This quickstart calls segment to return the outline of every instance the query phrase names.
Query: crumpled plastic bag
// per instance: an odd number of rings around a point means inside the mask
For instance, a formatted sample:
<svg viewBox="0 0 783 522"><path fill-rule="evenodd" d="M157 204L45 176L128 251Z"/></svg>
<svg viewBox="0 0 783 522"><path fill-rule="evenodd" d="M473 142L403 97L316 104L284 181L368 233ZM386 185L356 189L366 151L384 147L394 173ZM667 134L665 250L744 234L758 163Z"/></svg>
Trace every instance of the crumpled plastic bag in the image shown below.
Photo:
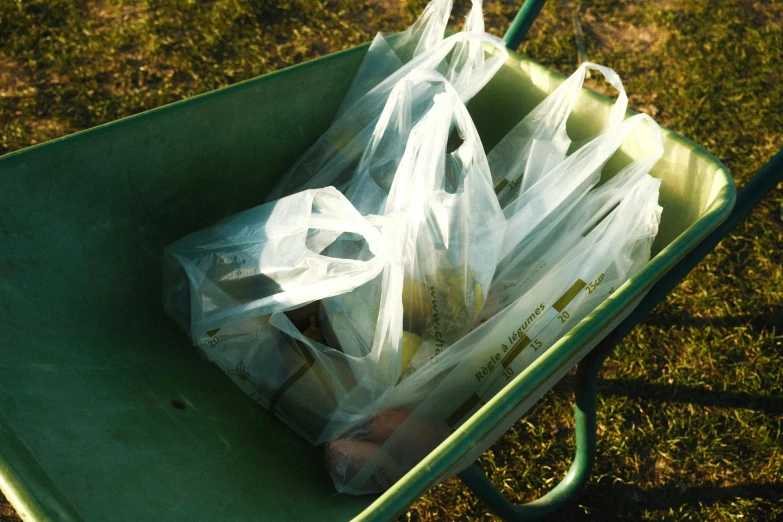
<svg viewBox="0 0 783 522"><path fill-rule="evenodd" d="M627 196L524 294L513 303L444 351L420 350L415 371L378 401L382 411L327 444L326 455L327 466L339 491L354 494L378 492L388 488L513 378L528 366L647 262L660 219L661 209L657 202L660 181L646 175L637 178ZM520 317L518 327L511 331L501 330L502 320L510 316ZM484 448L479 449L464 462L476 459Z"/></svg>
<svg viewBox="0 0 783 522"><path fill-rule="evenodd" d="M400 35L388 38L378 34L358 72L357 76L331 126L294 164L268 195L269 201L305 189L333 186L343 190L352 176L366 147L389 96L394 87L414 70L439 72L451 83L465 104L494 76L509 56L502 40L484 32L480 1L475 1L462 31L443 39L445 26L451 7L451 1L432 0L421 17L412 28Z"/></svg>
<svg viewBox="0 0 783 522"><path fill-rule="evenodd" d="M390 97L384 114L400 116L411 91L422 82L441 92L432 95L433 105L408 132L400 133L393 117L381 119L362 163L351 183L348 198L355 197L360 212L375 212L398 224L401 235L390 239L389 248L400 254L400 263L390 265L389 271L353 292L322 300L322 321L332 346L338 346L347 354L360 357L374 344L377 332L372 330L365 311L393 314L383 306L392 306L400 313L401 345L384 347L397 371L395 381L386 383L389 389L398 384L409 371L410 362L422 346L433 346L436 351L454 342L468 332L481 313L494 272L505 228L505 221L494 194L486 159L478 134L459 95L440 74L429 71L415 71L395 88L399 92ZM378 407L368 390L358 389L333 416L333 423L320 438L325 443L361 419L370 417ZM381 141L390 128L393 139L401 142L388 148L402 151L399 161L374 163L375 142ZM453 151L449 149L449 136L456 136L459 143ZM386 295L394 300L387 305L382 301Z"/></svg>
<svg viewBox="0 0 783 522"><path fill-rule="evenodd" d="M325 345L315 322L318 312L318 300L354 290L381 274L393 259L382 231L372 219L361 216L344 196L332 187L299 193L237 214L183 238L166 248L164 268L164 309L188 334L201 355L221 368L253 399L273 411L310 442L315 443L343 397L361 383L376 380L377 362L382 355L378 349L359 361ZM360 239L368 254L364 260L328 257L324 250L336 243L353 243ZM388 326L390 317L376 315L372 319Z"/></svg>
<svg viewBox="0 0 783 522"><path fill-rule="evenodd" d="M504 208L542 179L555 167L564 160L572 141L567 133L566 123L582 91L582 87L588 70L598 71L618 92L618 97L605 123L604 131L618 125L624 120L628 102L627 94L617 73L606 67L590 62L584 62L575 72L518 123L488 154L488 160L500 203Z"/></svg>
<svg viewBox="0 0 783 522"><path fill-rule="evenodd" d="M600 212L602 207L586 206L585 199L591 189L600 181L602 169L627 139L636 139L638 148L646 153L629 164L604 192L614 187L609 202L615 203L625 196L631 185L623 182L625 177L649 173L663 153L663 137L658 125L648 115L638 114L619 124L609 126L600 134L554 167L503 210L508 223L501 256L492 285L491 294L483 315L484 320L499 311L523 294L527 284L532 284L541 267L552 263L547 248L557 243L575 240L577 232L590 222L590 211Z"/></svg>

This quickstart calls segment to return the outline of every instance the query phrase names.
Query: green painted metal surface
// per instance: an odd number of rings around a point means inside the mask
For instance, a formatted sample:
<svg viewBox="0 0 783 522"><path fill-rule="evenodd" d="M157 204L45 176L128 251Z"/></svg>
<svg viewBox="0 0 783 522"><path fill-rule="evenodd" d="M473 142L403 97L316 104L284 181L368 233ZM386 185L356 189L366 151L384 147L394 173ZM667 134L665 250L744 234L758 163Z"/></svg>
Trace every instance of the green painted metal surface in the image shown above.
<svg viewBox="0 0 783 522"><path fill-rule="evenodd" d="M426 490L464 466L574 363L639 296L727 215L733 201L735 187L723 166L703 149L672 133L666 133L665 156L653 173L663 179L661 201L665 208L652 262L449 438L389 491L377 498L336 495L324 468L320 449L312 448L249 399L216 368L201 360L161 308L161 254L165 245L220 218L261 203L273 180L326 128L365 51L363 46L15 153L0 157L0 322L5 339L0 352L0 487L23 516L33 519L136 520L230 519L235 520L386 520L400 513ZM469 105L485 145L491 146L563 79L558 74L514 54L503 69ZM586 90L568 126L575 139L597 132L608 110L608 100ZM635 151L626 147L607 167L615 173Z"/></svg>
<svg viewBox="0 0 783 522"><path fill-rule="evenodd" d="M525 0L522 6L512 22L503 38L507 48L513 51L517 50L522 41L544 5L546 0Z"/></svg>
<svg viewBox="0 0 783 522"><path fill-rule="evenodd" d="M543 496L527 504L516 504L509 501L494 485L477 464L473 464L459 475L460 479L487 504L494 513L509 521L529 521L550 519L557 511L576 499L589 480L596 454L597 402L597 375L604 357L593 359L594 351L580 363L576 375L575 398L575 432L576 446L574 459L566 475L553 489Z"/></svg>

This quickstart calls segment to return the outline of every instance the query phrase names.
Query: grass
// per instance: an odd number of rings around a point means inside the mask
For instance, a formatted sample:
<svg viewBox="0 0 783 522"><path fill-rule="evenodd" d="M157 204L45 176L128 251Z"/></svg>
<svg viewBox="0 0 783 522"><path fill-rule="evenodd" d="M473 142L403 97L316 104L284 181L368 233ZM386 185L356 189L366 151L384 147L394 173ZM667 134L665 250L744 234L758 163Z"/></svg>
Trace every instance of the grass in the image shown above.
<svg viewBox="0 0 783 522"><path fill-rule="evenodd" d="M615 351L602 372L600 381L598 458L591 482L577 504L563 513L563 519L698 520L783 519L783 444L780 437L783 403L783 225L780 218L783 195L779 186ZM357 0L5 0L0 3L0 154L5 153L271 71L368 40L376 30L397 31L409 24L425 2L409 0L401 5L386 0L364 3ZM727 165L740 187L783 146L783 4L776 1L701 0L556 2L549 0L521 51L566 74L578 63L572 20L577 11L584 34L587 59L611 66L623 76L633 106L706 147ZM519 501L531 501L552 487L568 467L573 440L570 381L566 380L553 390L482 457L482 466L509 496ZM403 518L412 520L491 519L486 508L456 480L448 480L416 503ZM486 0L488 31L500 35L509 22L518 2ZM0 496L0 521L16 520L13 510ZM458 0L457 11L463 14L468 7Z"/></svg>

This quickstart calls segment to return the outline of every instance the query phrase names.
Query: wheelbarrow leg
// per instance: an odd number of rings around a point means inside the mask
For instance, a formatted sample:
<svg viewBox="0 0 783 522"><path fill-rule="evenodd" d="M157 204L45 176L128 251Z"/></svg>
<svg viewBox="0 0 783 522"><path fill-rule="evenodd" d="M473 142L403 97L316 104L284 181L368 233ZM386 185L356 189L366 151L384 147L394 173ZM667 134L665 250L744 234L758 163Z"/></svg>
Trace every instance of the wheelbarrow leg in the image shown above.
<svg viewBox="0 0 783 522"><path fill-rule="evenodd" d="M596 453L596 417L597 375L606 356L605 353L596 353L593 357L589 357L579 364L577 371L577 384L575 392L575 416L576 448L574 461L562 481L545 496L526 504L515 504L510 501L496 488L476 462L459 475L460 479L499 516L505 520L514 521L541 520L551 515L576 499L589 479Z"/></svg>

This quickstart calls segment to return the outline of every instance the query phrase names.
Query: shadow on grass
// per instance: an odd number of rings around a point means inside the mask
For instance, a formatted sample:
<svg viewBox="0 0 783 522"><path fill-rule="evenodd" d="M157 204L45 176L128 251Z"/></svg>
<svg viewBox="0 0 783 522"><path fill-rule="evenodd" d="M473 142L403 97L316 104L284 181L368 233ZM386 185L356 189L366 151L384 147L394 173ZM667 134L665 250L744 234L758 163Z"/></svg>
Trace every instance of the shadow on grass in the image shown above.
<svg viewBox="0 0 783 522"><path fill-rule="evenodd" d="M689 314L675 315L662 315L652 314L643 320L642 324L663 328L683 326L684 327L701 327L708 326L729 328L749 325L760 331L775 326L783 326L783 307L777 307L763 314L743 314L732 316L706 317L695 317Z"/></svg>
<svg viewBox="0 0 783 522"><path fill-rule="evenodd" d="M747 483L728 486L696 486L692 487L670 484L653 487L645 487L623 484L604 485L592 484L587 486L580 502L588 510L589 514L585 514L580 507L572 506L567 509L568 513L563 513L565 520L594 520L599 519L614 520L619 519L628 520L641 519L645 512L669 513L671 509L677 511L685 505L706 507L718 504L731 503L739 499L775 502L783 495L783 483Z"/></svg>
<svg viewBox="0 0 783 522"><path fill-rule="evenodd" d="M589 483L576 503L572 503L546 520L568 522L580 520L590 521L601 520L649 520L651 512L666 516L681 510L687 506L703 509L720 504L732 504L737 501L750 500L757 501L763 512L763 505L777 502L783 495L783 483L748 483L726 486L698 486L688 487L683 485L669 484L653 487L644 487L628 484L601 484Z"/></svg>
<svg viewBox="0 0 783 522"><path fill-rule="evenodd" d="M606 379L598 379L598 396L619 396L645 400L653 402L687 403L713 407L750 409L772 415L778 415L783 414L783 396L760 396L742 392L709 390L702 387L674 384L651 383L640 380Z"/></svg>

